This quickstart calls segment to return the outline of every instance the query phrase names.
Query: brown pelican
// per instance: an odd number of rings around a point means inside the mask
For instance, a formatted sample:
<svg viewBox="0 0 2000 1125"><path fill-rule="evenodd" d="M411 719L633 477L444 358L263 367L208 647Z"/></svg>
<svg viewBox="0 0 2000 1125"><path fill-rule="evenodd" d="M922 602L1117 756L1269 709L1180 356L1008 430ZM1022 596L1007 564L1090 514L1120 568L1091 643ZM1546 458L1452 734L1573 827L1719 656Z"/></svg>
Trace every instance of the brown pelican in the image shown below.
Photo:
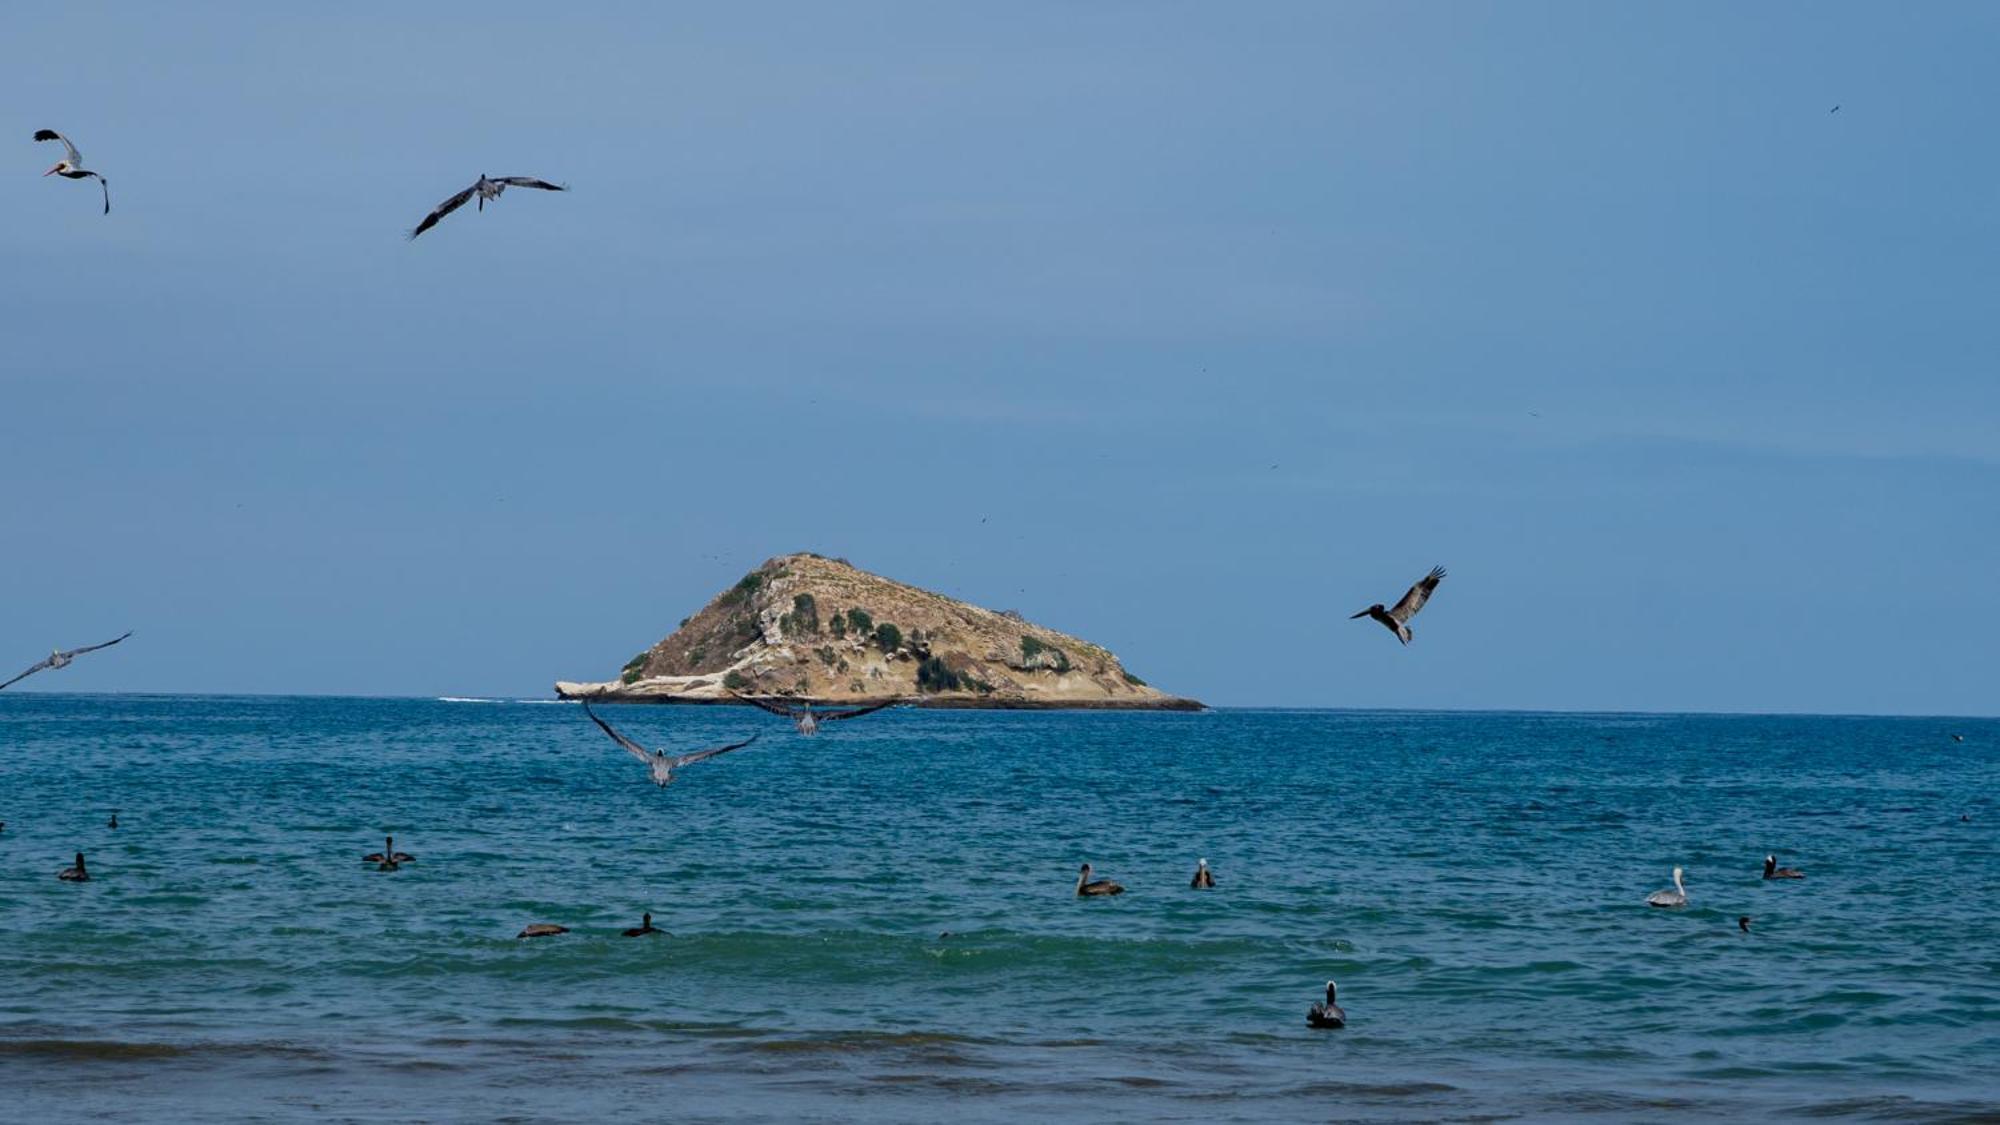
<svg viewBox="0 0 2000 1125"><path fill-rule="evenodd" d="M564 934L569 932L568 928L563 926L545 923L534 923L527 926L517 935L517 939L526 939Z"/></svg>
<svg viewBox="0 0 2000 1125"><path fill-rule="evenodd" d="M1307 1018L1307 1026L1315 1028L1335 1029L1344 1027L1346 1019L1345 1010L1336 1003L1336 983L1330 979L1326 985L1326 998L1324 1003L1314 1003L1309 1010Z"/></svg>
<svg viewBox="0 0 2000 1125"><path fill-rule="evenodd" d="M811 701L805 701L800 707L794 708L762 699L747 696L731 691L732 696L766 711L793 720L802 736L816 734L821 723L854 718L872 713L894 705L899 701L894 699L860 708L838 711L814 712Z"/></svg>
<svg viewBox="0 0 2000 1125"><path fill-rule="evenodd" d="M119 825L117 817L117 810L113 810L106 826L111 829L117 829Z"/></svg>
<svg viewBox="0 0 2000 1125"><path fill-rule="evenodd" d="M1355 619L1366 616L1378 622L1395 634L1404 645L1410 643L1412 634L1407 624L1423 607L1439 583L1446 575L1445 569L1440 566L1434 568L1408 590L1400 601L1392 608L1386 609L1379 603L1349 617Z"/></svg>
<svg viewBox="0 0 2000 1125"><path fill-rule="evenodd" d="M414 858L412 855L393 849L393 836L385 836L385 848L381 852L368 854L363 857L364 861L378 864L378 870L396 870L401 863L413 862Z"/></svg>
<svg viewBox="0 0 2000 1125"><path fill-rule="evenodd" d="M1677 865L1672 871L1674 889L1656 891L1647 898L1647 905L1657 907L1683 907L1688 902L1682 879L1683 869Z"/></svg>
<svg viewBox="0 0 2000 1125"><path fill-rule="evenodd" d="M408 237L415 239L476 195L479 201L478 209L483 211L484 202L498 199L508 186L525 187L551 191L567 191L566 185L553 184L533 177L521 176L489 177L482 174L474 184L458 192L440 204L413 229Z"/></svg>
<svg viewBox="0 0 2000 1125"><path fill-rule="evenodd" d="M661 751L651 751L621 734L593 712L587 700L582 703L587 715L616 742L628 752L648 766L652 779L657 786L664 787L674 780L674 771L694 763L745 747L757 740L758 735L752 735L749 739L720 747L699 751L671 758Z"/></svg>
<svg viewBox="0 0 2000 1125"><path fill-rule="evenodd" d="M1744 933L1750 932L1751 922L1752 920L1750 916L1739 916L1737 921L1740 931Z"/></svg>
<svg viewBox="0 0 2000 1125"><path fill-rule="evenodd" d="M1763 878L1767 880L1776 879L1805 879L1805 874L1798 869L1787 867L1778 867L1774 856L1768 854L1764 862Z"/></svg>
<svg viewBox="0 0 2000 1125"><path fill-rule="evenodd" d="M1122 894L1124 890L1123 886L1107 879L1091 880L1092 866L1085 862L1081 867L1075 894L1081 897L1106 896Z"/></svg>
<svg viewBox="0 0 2000 1125"><path fill-rule="evenodd" d="M103 195L103 214L109 213L108 182L98 173L83 168L79 151L66 137L56 131L44 128L36 131L33 139L38 142L55 141L60 142L66 150L66 156L43 175L55 174L72 179L98 178Z"/></svg>
<svg viewBox="0 0 2000 1125"><path fill-rule="evenodd" d="M638 927L627 928L621 934L625 937L638 937L666 932L652 925L652 916L645 912L642 916L642 924Z"/></svg>
<svg viewBox="0 0 2000 1125"><path fill-rule="evenodd" d="M1194 889L1213 889L1215 885L1206 858L1198 859L1198 865L1190 885Z"/></svg>
<svg viewBox="0 0 2000 1125"><path fill-rule="evenodd" d="M85 858L82 852L76 853L74 866L60 870L57 876L59 880L73 882L89 881L90 877L85 866Z"/></svg>
<svg viewBox="0 0 2000 1125"><path fill-rule="evenodd" d="M30 667L11 679L0 683L1 690L29 676L46 669L61 669L71 664L76 656L115 645L133 634L129 631L119 637L108 641L71 650L54 650L50 656Z"/></svg>

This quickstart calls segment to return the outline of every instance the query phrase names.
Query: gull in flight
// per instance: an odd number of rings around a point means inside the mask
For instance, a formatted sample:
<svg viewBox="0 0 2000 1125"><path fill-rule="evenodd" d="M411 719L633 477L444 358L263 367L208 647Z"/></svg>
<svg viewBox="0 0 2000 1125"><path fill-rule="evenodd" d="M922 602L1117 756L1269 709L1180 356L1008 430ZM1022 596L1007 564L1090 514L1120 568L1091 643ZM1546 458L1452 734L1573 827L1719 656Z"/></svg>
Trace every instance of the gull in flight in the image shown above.
<svg viewBox="0 0 2000 1125"><path fill-rule="evenodd" d="M586 700L583 705L587 715L616 742L629 753L648 766L653 782L662 788L674 780L674 771L704 760L748 746L760 736L754 735L741 742L673 757L659 751L652 751L621 734L593 712Z"/></svg>
<svg viewBox="0 0 2000 1125"><path fill-rule="evenodd" d="M43 175L56 174L71 179L97 178L100 182L104 203L104 215L109 213L108 182L99 173L83 168L79 151L65 136L51 129L44 128L36 131L33 139L38 142L55 141L62 143L66 151L66 156Z"/></svg>
<svg viewBox="0 0 2000 1125"><path fill-rule="evenodd" d="M1408 590L1400 601L1392 608L1386 609L1379 602L1351 616L1351 620L1366 616L1380 623L1394 633L1405 646L1412 640L1412 633L1407 624L1423 607L1439 583L1446 575L1445 569L1440 566L1434 568Z"/></svg>
<svg viewBox="0 0 2000 1125"><path fill-rule="evenodd" d="M50 656L30 667L11 679L0 683L1 690L29 676L46 669L60 669L69 665L76 656L115 645L133 634L129 631L119 637L108 641L71 650L54 650Z"/></svg>
<svg viewBox="0 0 2000 1125"><path fill-rule="evenodd" d="M478 200L478 209L483 211L484 202L497 200L509 186L533 188L549 191L568 191L567 186L554 184L533 177L519 176L489 177L482 174L474 184L458 192L440 204L411 231L409 238L414 239L435 225L442 219L476 196Z"/></svg>
<svg viewBox="0 0 2000 1125"><path fill-rule="evenodd" d="M742 695L731 691L732 696L768 712L793 720L802 735L812 735L817 733L820 723L855 718L895 705L899 701L894 699L860 708L837 711L815 712L809 700L796 709L767 700Z"/></svg>

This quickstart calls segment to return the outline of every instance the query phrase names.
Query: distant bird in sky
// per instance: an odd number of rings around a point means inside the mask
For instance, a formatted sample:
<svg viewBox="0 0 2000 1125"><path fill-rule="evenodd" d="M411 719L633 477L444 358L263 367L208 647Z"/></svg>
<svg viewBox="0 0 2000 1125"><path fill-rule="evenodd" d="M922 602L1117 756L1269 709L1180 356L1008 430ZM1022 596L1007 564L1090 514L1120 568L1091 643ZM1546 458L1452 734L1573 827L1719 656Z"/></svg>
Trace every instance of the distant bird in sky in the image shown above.
<svg viewBox="0 0 2000 1125"><path fill-rule="evenodd" d="M1446 570L1439 565L1412 586L1393 608L1385 609L1379 602L1351 616L1351 620L1366 616L1380 623L1394 633L1405 646L1412 640L1412 633L1407 624L1423 607L1439 583L1446 575Z"/></svg>
<svg viewBox="0 0 2000 1125"><path fill-rule="evenodd" d="M837 711L815 712L811 702L807 701L797 708L787 706L764 699L746 696L730 691L731 695L742 701L774 714L785 717L793 721L802 735L812 735L817 733L820 723L849 719L869 714L894 705L900 701L892 700L860 708Z"/></svg>
<svg viewBox="0 0 2000 1125"><path fill-rule="evenodd" d="M1345 1024L1345 1011L1336 1003L1336 983L1330 979L1326 985L1326 998L1324 1003L1314 1003L1308 1013L1307 1023L1311 1028L1334 1029L1343 1028Z"/></svg>
<svg viewBox="0 0 2000 1125"><path fill-rule="evenodd" d="M1830 115L1840 112L1841 107L1838 103L1829 110Z"/></svg>
<svg viewBox="0 0 2000 1125"><path fill-rule="evenodd" d="M553 184L533 177L521 176L489 177L482 174L474 184L458 192L440 204L407 236L413 240L435 225L442 219L476 196L479 200L478 209L482 211L485 202L499 199L508 186L525 187L549 191L568 191L566 185Z"/></svg>
<svg viewBox="0 0 2000 1125"><path fill-rule="evenodd" d="M592 711L587 700L583 704L586 714L619 745L648 766L653 782L662 788L674 780L674 771L691 764L745 747L757 740L757 734L743 741L716 748L699 751L673 758L660 751L651 751L620 733Z"/></svg>
<svg viewBox="0 0 2000 1125"><path fill-rule="evenodd" d="M1647 905L1657 907L1684 907L1688 901L1683 882L1683 869L1677 866L1672 869L1673 889L1656 891L1647 898Z"/></svg>
<svg viewBox="0 0 2000 1125"><path fill-rule="evenodd" d="M99 173L83 168L80 154L74 144L61 134L53 130L44 128L35 131L34 140L38 142L55 141L60 142L66 150L66 156L43 175L57 174L70 179L98 178L103 195L103 214L109 213L108 182Z"/></svg>
<svg viewBox="0 0 2000 1125"><path fill-rule="evenodd" d="M71 650L54 650L48 658L37 663L11 679L0 684L1 690L29 676L46 669L60 669L69 665L76 656L112 646L132 635L130 631L112 640Z"/></svg>

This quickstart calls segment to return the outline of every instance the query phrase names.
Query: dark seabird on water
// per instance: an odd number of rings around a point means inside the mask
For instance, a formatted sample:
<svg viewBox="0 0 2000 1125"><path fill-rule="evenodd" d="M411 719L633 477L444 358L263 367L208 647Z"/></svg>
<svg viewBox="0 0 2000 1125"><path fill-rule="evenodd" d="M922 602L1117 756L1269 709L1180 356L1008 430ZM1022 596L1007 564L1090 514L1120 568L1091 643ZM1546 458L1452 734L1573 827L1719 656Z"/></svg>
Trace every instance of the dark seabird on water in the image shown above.
<svg viewBox="0 0 2000 1125"><path fill-rule="evenodd" d="M393 846L393 836L386 836L384 851L366 854L363 858L364 862L377 863L379 870L396 870L400 864L414 861L414 857L407 853L395 850Z"/></svg>
<svg viewBox="0 0 2000 1125"><path fill-rule="evenodd" d="M50 656L28 668L11 679L0 683L1 690L29 676L46 669L61 669L71 664L76 656L112 646L129 637L133 634L129 631L111 640L70 650L54 650Z"/></svg>
<svg viewBox="0 0 2000 1125"><path fill-rule="evenodd" d="M541 923L534 923L527 926L517 935L517 939L526 939L558 935L570 932L567 927L553 924Z"/></svg>
<svg viewBox="0 0 2000 1125"><path fill-rule="evenodd" d="M1198 865L1190 884L1192 889L1212 889L1216 886L1206 858L1198 859Z"/></svg>
<svg viewBox="0 0 2000 1125"><path fill-rule="evenodd" d="M440 204L413 229L408 237L413 240L435 225L442 219L476 196L478 200L478 209L483 211L484 202L497 200L509 186L532 188L549 191L568 191L567 185L558 185L528 176L489 177L482 174L474 184L453 195Z"/></svg>
<svg viewBox="0 0 2000 1125"><path fill-rule="evenodd" d="M83 168L79 151L66 137L54 130L44 128L34 132L34 140L38 142L56 141L64 145L67 156L42 175L56 174L74 180L98 178L103 195L103 214L109 213L108 182L99 173Z"/></svg>
<svg viewBox="0 0 2000 1125"><path fill-rule="evenodd" d="M1740 931L1744 933L1750 932L1752 918L1749 916L1739 916L1737 921Z"/></svg>
<svg viewBox="0 0 2000 1125"><path fill-rule="evenodd" d="M1080 897L1114 896L1123 893L1125 888L1109 879L1091 879L1093 869L1090 864L1084 863L1081 867L1075 893Z"/></svg>
<svg viewBox="0 0 2000 1125"><path fill-rule="evenodd" d="M792 720L802 735L816 735L820 723L856 718L893 706L900 701L895 699L859 708L837 711L815 712L811 702L807 701L795 708L764 699L747 696L731 691L733 697L771 713Z"/></svg>
<svg viewBox="0 0 2000 1125"><path fill-rule="evenodd" d="M86 868L84 854L80 852L75 855L74 866L60 870L57 875L60 881L74 882L90 881L90 877Z"/></svg>
<svg viewBox="0 0 2000 1125"><path fill-rule="evenodd" d="M652 917L650 913L643 913L641 926L628 928L622 931L622 936L630 938L666 933L652 924Z"/></svg>
<svg viewBox="0 0 2000 1125"><path fill-rule="evenodd" d="M1801 871L1790 867L1779 867L1774 855L1767 855L1764 863L1763 878L1767 880L1782 879L1803 879L1807 876Z"/></svg>
<svg viewBox="0 0 2000 1125"><path fill-rule="evenodd" d="M691 764L745 747L757 740L757 734L740 742L675 757L671 757L660 751L651 751L618 732L591 710L589 703L586 699L582 704L587 715L619 745L648 766L652 779L657 786L664 787L674 780L674 771Z"/></svg>
<svg viewBox="0 0 2000 1125"><path fill-rule="evenodd" d="M1424 606L1441 580L1446 577L1446 570L1440 566L1434 568L1408 590L1401 600L1392 608L1386 609L1379 602L1351 616L1350 620L1368 617L1388 628L1406 646L1412 640L1412 633L1407 624Z"/></svg>
<svg viewBox="0 0 2000 1125"><path fill-rule="evenodd" d="M1326 984L1326 997L1323 1003L1315 1002L1309 1010L1307 1018L1307 1025L1314 1028L1329 1029L1343 1028L1346 1021L1345 1010L1336 1003L1336 983L1330 979Z"/></svg>

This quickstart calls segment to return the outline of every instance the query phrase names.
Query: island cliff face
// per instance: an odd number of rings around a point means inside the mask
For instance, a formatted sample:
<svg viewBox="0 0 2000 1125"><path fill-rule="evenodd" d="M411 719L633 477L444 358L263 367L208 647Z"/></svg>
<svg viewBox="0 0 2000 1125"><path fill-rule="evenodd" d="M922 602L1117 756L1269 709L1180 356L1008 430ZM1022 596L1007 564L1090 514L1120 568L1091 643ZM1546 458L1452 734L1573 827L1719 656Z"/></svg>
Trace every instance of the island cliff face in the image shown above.
<svg viewBox="0 0 2000 1125"><path fill-rule="evenodd" d="M557 682L559 697L663 702L730 702L732 693L854 703L901 699L931 707L1199 709L1201 704L1162 693L1125 670L1115 656L1098 645L1027 622L1015 613L991 611L859 570L842 560L796 553L771 559L716 597L669 636L627 663L617 680L599 683Z"/></svg>

